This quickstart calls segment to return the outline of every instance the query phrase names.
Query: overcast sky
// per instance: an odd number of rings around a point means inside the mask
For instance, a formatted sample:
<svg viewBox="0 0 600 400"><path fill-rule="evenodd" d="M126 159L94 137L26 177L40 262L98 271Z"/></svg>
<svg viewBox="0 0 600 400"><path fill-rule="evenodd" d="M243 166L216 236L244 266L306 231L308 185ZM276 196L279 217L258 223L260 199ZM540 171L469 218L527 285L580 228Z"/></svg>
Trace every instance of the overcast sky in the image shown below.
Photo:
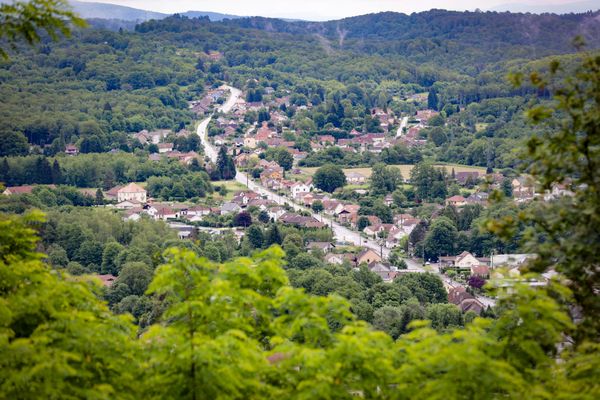
<svg viewBox="0 0 600 400"><path fill-rule="evenodd" d="M189 11L210 11L245 16L253 16L258 15L272 17L304 19L315 20L332 19L382 11L395 11L408 13L436 8L461 11L479 8L485 10L508 3L522 3L536 5L550 5L570 3L578 0L416 0L288 0L154 0L95 0L99 2L119 4L147 10L171 13ZM89 2L93 0L79 0Z"/></svg>

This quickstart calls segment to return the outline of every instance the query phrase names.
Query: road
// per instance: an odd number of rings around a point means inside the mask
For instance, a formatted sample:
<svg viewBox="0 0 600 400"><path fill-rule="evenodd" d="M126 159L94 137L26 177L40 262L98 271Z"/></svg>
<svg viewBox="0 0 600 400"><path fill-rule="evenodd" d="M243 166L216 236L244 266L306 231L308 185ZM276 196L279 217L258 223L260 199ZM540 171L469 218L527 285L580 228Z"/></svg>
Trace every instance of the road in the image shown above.
<svg viewBox="0 0 600 400"><path fill-rule="evenodd" d="M321 221L332 229L334 236L338 241L345 242L349 242L357 246L369 248L373 250L384 258L388 258L390 253L390 249L380 245L377 241L363 238L358 232L347 228L341 225L330 218L321 214L314 214L311 209L295 203L288 197L279 195L254 181L245 173L238 171L235 180L253 191L280 205L287 205L296 211L302 211L310 213L314 218ZM204 148L205 155L213 162L216 163L218 150L208 141L207 131L207 127L213 116L212 114L200 122L197 129L197 133ZM227 86L223 86L231 92L230 97L218 110L222 112L228 113L241 95L241 90ZM405 261L409 270L424 272L425 270L419 261L406 258ZM481 296L476 296L484 305L493 304L494 300ZM401 128L408 121L408 117L405 117L406 121L401 123ZM440 274L438 271L432 270L431 272ZM441 274L442 279L449 279Z"/></svg>
<svg viewBox="0 0 600 400"><path fill-rule="evenodd" d="M400 138L403 134L403 131L406 126L407 126L409 118L407 116L402 118L401 122L396 135L396 138Z"/></svg>

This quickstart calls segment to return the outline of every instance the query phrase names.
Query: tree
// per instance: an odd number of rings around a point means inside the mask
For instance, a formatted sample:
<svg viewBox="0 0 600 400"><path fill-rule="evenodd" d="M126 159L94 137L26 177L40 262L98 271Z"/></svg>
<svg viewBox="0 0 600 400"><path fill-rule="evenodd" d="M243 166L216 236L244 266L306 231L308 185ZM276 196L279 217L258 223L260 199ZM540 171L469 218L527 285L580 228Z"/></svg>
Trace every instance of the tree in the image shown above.
<svg viewBox="0 0 600 400"><path fill-rule="evenodd" d="M469 277L468 282L467 282L469 286L475 289L480 289L485 285L486 281L486 280L479 276L475 275Z"/></svg>
<svg viewBox="0 0 600 400"><path fill-rule="evenodd" d="M230 180L235 178L236 172L235 166L233 161L231 157L227 153L225 146L222 146L219 150L217 158L216 170L215 171L217 176L219 180Z"/></svg>
<svg viewBox="0 0 600 400"><path fill-rule="evenodd" d="M52 177L52 183L56 184L60 184L63 183L62 171L58 161L59 160L55 159L52 165L52 169L51 173Z"/></svg>
<svg viewBox="0 0 600 400"><path fill-rule="evenodd" d="M262 228L256 225L251 225L249 229L246 232L246 236L251 246L255 249L259 249L263 247L264 241L264 236Z"/></svg>
<svg viewBox="0 0 600 400"><path fill-rule="evenodd" d="M118 275L120 265L117 262L117 258L120 253L124 250L123 246L116 242L110 242L105 245L102 255L101 274L107 274Z"/></svg>
<svg viewBox="0 0 600 400"><path fill-rule="evenodd" d="M290 263L290 268L293 268L305 270L319 268L323 266L323 263L313 255L306 253L300 253L293 258Z"/></svg>
<svg viewBox="0 0 600 400"><path fill-rule="evenodd" d="M272 224L266 232L265 239L265 246L267 247L275 244L280 245L282 244L283 240L277 224Z"/></svg>
<svg viewBox="0 0 600 400"><path fill-rule="evenodd" d="M389 167L382 163L378 163L373 166L370 181L370 190L373 195L385 195L395 191L396 189L403 181L401 173L399 169L395 167Z"/></svg>
<svg viewBox="0 0 600 400"><path fill-rule="evenodd" d="M424 245L425 251L425 258L436 261L440 255L454 255L457 236L458 232L454 224L446 217L438 217L432 223L429 231L425 237Z"/></svg>
<svg viewBox="0 0 600 400"><path fill-rule="evenodd" d="M438 98L437 91L432 87L431 87L428 93L428 108L433 110L437 110L438 108Z"/></svg>
<svg viewBox="0 0 600 400"><path fill-rule="evenodd" d="M99 205L103 205L104 203L104 196L102 191L99 187L96 191L95 198L95 204Z"/></svg>
<svg viewBox="0 0 600 400"><path fill-rule="evenodd" d="M251 225L252 223L252 217L249 212L243 211L239 213L234 217L233 224L236 226L240 226L247 227Z"/></svg>
<svg viewBox="0 0 600 400"><path fill-rule="evenodd" d="M56 268L64 268L68 265L69 261L66 251L59 245L54 244L48 248L48 260L51 265Z"/></svg>
<svg viewBox="0 0 600 400"><path fill-rule="evenodd" d="M513 180L507 177L506 177L502 180L502 184L501 186L503 194L508 198L511 198L513 194L512 181Z"/></svg>
<svg viewBox="0 0 600 400"><path fill-rule="evenodd" d="M316 200L312 203L311 208L314 212L318 214L322 212L324 208L321 200Z"/></svg>
<svg viewBox="0 0 600 400"><path fill-rule="evenodd" d="M79 262L86 267L94 264L98 269L102 263L103 251L103 247L101 243L97 241L91 240L85 240L81 245L74 255L73 259Z"/></svg>
<svg viewBox="0 0 600 400"><path fill-rule="evenodd" d="M431 327L435 329L439 332L442 332L449 328L458 328L463 325L463 317L460 308L453 304L443 304L440 303L427 305L425 312L425 318L431 321Z"/></svg>
<svg viewBox="0 0 600 400"><path fill-rule="evenodd" d="M115 284L125 284L129 289L129 294L141 296L145 293L152 278L152 271L146 264L139 262L128 262L123 265Z"/></svg>
<svg viewBox="0 0 600 400"><path fill-rule="evenodd" d="M126 319L113 315L95 293L101 288L85 279L75 279L54 273L41 262L42 255L36 252L37 239L33 228L43 222L43 217L38 213L30 213L23 217L0 215L0 296L3 312L0 321L2 328L0 332L0 398L90 398L101 394L128 393L137 398L138 390L131 380L136 374L139 364L134 351L135 326ZM64 371L59 375L52 371ZM23 376L28 376L24 385Z"/></svg>
<svg viewBox="0 0 600 400"><path fill-rule="evenodd" d="M29 152L29 144L26 137L22 133L11 130L7 131L6 130L0 133L0 157L13 156L26 156ZM0 5L1 8L4 5Z"/></svg>
<svg viewBox="0 0 600 400"><path fill-rule="evenodd" d="M367 227L371 225L370 221L369 220L366 216L360 216L357 221L357 228L359 232L361 232Z"/></svg>
<svg viewBox="0 0 600 400"><path fill-rule="evenodd" d="M346 185L346 177L343 171L340 167L333 165L329 164L319 168L316 172L314 176L314 183L316 187L324 191L331 193L337 188L342 187Z"/></svg>
<svg viewBox="0 0 600 400"><path fill-rule="evenodd" d="M553 60L546 76L535 72L530 75L531 84L545 91L549 89L554 96L552 103L538 105L528 112L529 120L541 127L528 141L526 159L527 170L541 185L541 190L550 190L557 185L564 184L572 192L573 196L563 196L551 202L540 202L513 221L498 220L487 225L491 232L502 234L504 238L513 237L517 224L533 225L538 234L530 237L524 245L524 250L539 255L529 266L531 270L541 272L553 268L567 278L577 304L581 308L583 322L579 324L576 334L578 341L587 337L596 341L600 336L600 302L598 302L597 289L600 285L600 271L597 267L600 250L600 233L597 228L600 215L600 184L597 173L600 162L600 97L600 57L588 53L575 67L566 67ZM519 82L522 77L515 75L515 82Z"/></svg>
<svg viewBox="0 0 600 400"><path fill-rule="evenodd" d="M43 30L54 40L58 40L59 34L64 36L69 37L71 32L71 25L78 27L83 27L88 26L86 22L68 9L66 3L61 0L32 0L27 2L23 1L19 1L9 4L4 3L0 5L0 38L10 45L13 49L17 47L17 43L23 40L31 46L41 40L40 32ZM9 58L5 49L0 48L0 55L4 58Z"/></svg>

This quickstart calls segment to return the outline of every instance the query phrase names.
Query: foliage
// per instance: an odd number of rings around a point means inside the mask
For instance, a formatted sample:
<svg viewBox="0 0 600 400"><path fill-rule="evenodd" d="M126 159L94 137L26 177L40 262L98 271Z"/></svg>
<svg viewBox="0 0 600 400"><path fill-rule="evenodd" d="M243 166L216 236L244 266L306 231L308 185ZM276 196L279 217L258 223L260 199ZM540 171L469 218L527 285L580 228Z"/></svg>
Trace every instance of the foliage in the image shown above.
<svg viewBox="0 0 600 400"><path fill-rule="evenodd" d="M317 170L314 175L313 180L314 185L318 188L324 191L331 193L336 189L345 186L346 182L346 177L343 171L339 166L333 165L325 165Z"/></svg>

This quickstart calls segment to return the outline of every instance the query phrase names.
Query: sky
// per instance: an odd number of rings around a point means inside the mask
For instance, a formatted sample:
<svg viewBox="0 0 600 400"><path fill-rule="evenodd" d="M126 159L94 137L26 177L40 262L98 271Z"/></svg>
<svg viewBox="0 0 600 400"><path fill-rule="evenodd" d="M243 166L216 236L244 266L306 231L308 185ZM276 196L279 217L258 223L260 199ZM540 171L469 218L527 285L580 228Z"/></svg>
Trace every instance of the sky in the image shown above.
<svg viewBox="0 0 600 400"><path fill-rule="evenodd" d="M79 0L111 3L153 11L168 13L191 11L209 11L244 16L253 16L257 15L271 17L316 20L334 19L383 11L394 11L408 13L428 10L434 8L463 11L479 9L487 10L499 5L510 3L524 3L530 5L553 5L571 3L577 0L417 0L282 0L140 0Z"/></svg>

